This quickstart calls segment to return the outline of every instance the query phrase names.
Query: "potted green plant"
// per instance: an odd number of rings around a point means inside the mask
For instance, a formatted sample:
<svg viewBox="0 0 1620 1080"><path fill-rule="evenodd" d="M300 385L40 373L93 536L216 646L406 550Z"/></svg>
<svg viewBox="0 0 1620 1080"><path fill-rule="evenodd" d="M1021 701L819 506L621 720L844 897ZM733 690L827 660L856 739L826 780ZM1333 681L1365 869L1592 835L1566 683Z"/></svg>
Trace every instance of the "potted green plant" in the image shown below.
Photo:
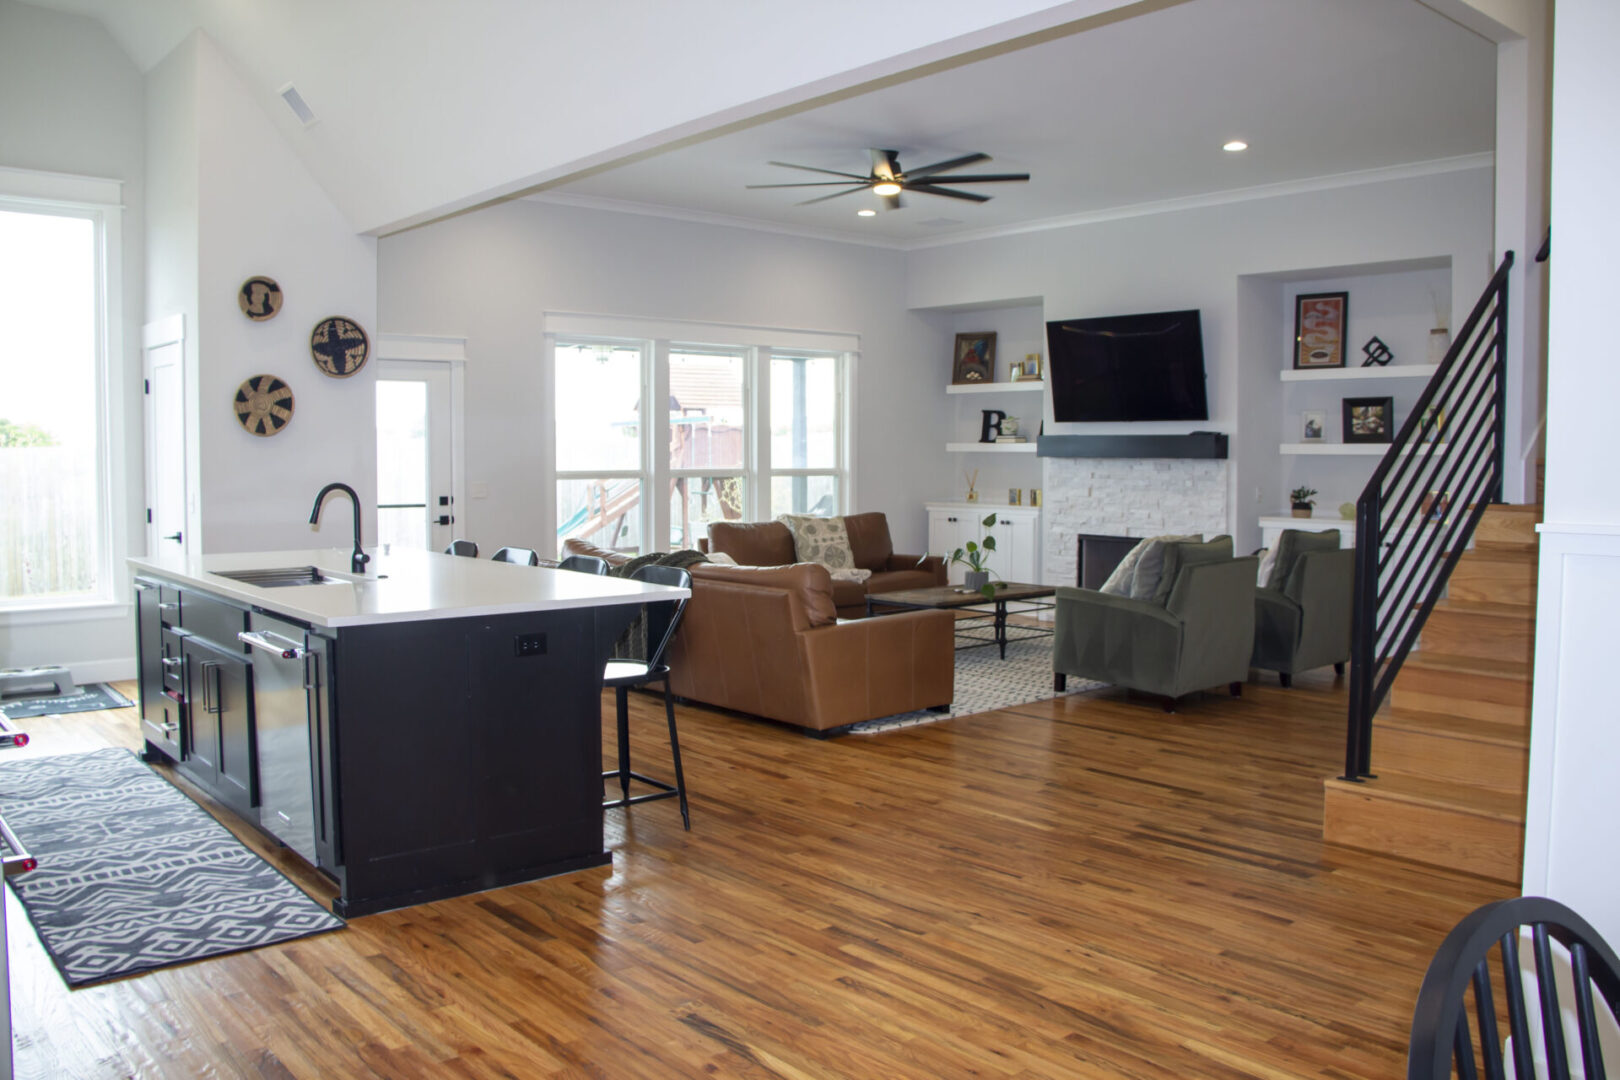
<svg viewBox="0 0 1620 1080"><path fill-rule="evenodd" d="M978 591L988 598L993 597L995 587L989 582L990 572L986 567L989 555L996 550L996 540L990 533L986 532L980 542L969 540L963 547L959 547L951 554L950 563L965 565L968 569L964 576L964 585L970 590ZM980 524L987 529L996 524L997 515L993 512L985 517Z"/></svg>
<svg viewBox="0 0 1620 1080"><path fill-rule="evenodd" d="M1312 509L1314 505L1314 496L1318 494L1316 489L1305 486L1301 486L1292 490L1290 494L1292 516L1298 518L1308 518L1312 516Z"/></svg>

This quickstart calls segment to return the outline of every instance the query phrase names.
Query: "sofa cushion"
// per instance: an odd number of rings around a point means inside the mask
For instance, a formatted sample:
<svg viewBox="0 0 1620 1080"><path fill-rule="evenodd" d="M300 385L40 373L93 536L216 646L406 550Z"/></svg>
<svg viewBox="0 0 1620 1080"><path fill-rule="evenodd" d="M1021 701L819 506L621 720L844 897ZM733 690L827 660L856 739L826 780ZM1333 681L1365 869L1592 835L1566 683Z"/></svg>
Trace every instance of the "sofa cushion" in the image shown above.
<svg viewBox="0 0 1620 1080"><path fill-rule="evenodd" d="M845 516L843 520L852 552L855 567L875 571L884 570L894 552L885 512L867 512Z"/></svg>
<svg viewBox="0 0 1620 1080"><path fill-rule="evenodd" d="M875 573L866 584L867 592L874 594L913 589L933 588L941 584L931 569L905 569Z"/></svg>
<svg viewBox="0 0 1620 1080"><path fill-rule="evenodd" d="M841 610L859 609L860 613L864 613L865 598L867 594L867 588L865 583L834 579L831 582L831 595L835 607Z"/></svg>
<svg viewBox="0 0 1620 1080"><path fill-rule="evenodd" d="M723 552L732 556L738 564L748 566L780 567L795 563L794 538L785 525L775 521L755 523L731 522L712 522L707 526L710 552Z"/></svg>
<svg viewBox="0 0 1620 1080"><path fill-rule="evenodd" d="M700 564L690 568L696 583L705 580L717 580L797 592L810 627L830 625L837 621L834 599L833 583L826 568L811 562L771 566L722 566L710 564ZM694 589L694 602L699 597Z"/></svg>
<svg viewBox="0 0 1620 1080"><path fill-rule="evenodd" d="M1286 529L1281 532L1275 546L1276 556L1269 576L1262 586L1280 591L1284 589L1299 558L1304 553L1314 551L1335 551L1341 548L1340 530L1334 529L1319 532L1302 530Z"/></svg>
<svg viewBox="0 0 1620 1080"><path fill-rule="evenodd" d="M785 514L776 519L785 525L792 535L796 561L820 563L832 570L853 569L855 564L843 518Z"/></svg>
<svg viewBox="0 0 1620 1080"><path fill-rule="evenodd" d="M1233 541L1229 535L1220 535L1206 542L1172 542L1164 545L1164 561L1163 572L1157 587L1150 600L1161 607L1166 604L1181 570L1187 566L1228 561L1233 558Z"/></svg>

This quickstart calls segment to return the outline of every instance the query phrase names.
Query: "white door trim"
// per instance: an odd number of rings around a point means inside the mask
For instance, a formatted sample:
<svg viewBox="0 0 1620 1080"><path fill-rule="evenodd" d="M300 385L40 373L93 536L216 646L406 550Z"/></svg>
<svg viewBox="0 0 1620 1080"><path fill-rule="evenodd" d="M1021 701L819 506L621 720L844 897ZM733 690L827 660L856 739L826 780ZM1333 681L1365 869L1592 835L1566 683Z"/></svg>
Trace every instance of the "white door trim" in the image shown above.
<svg viewBox="0 0 1620 1080"><path fill-rule="evenodd" d="M380 333L378 337L378 359L381 370L393 369L405 372L415 365L437 366L448 370L450 390L451 493L459 535L466 535L470 510L467 498L465 442L465 418L466 338L457 337Z"/></svg>

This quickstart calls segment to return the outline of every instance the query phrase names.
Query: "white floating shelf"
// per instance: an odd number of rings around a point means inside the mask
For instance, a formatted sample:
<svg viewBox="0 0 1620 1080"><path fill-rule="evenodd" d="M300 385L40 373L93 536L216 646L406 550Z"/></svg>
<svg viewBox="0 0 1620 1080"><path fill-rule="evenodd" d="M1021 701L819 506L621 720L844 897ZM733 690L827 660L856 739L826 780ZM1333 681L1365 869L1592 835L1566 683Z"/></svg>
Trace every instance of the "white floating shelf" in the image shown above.
<svg viewBox="0 0 1620 1080"><path fill-rule="evenodd" d="M1010 381L982 383L951 384L946 387L946 394L972 394L1010 392L1039 392L1045 389L1045 381L1026 380L1014 382Z"/></svg>
<svg viewBox="0 0 1620 1080"><path fill-rule="evenodd" d="M1280 374L1281 381L1288 382L1355 380L1403 378L1430 378L1437 372L1439 364L1409 364L1378 367L1334 368L1283 370Z"/></svg>
<svg viewBox="0 0 1620 1080"><path fill-rule="evenodd" d="M1285 443L1280 445L1280 453L1285 455L1328 456L1383 456L1388 450L1391 444L1387 443L1356 443L1352 444L1322 442L1318 443ZM1408 453L1425 448L1433 444L1424 443L1408 449ZM1445 445L1439 444L1438 450L1444 451Z"/></svg>
<svg viewBox="0 0 1620 1080"><path fill-rule="evenodd" d="M1336 528L1354 533L1356 522L1352 519L1339 518L1335 509L1333 516L1315 515L1309 518L1295 518L1287 514L1266 515L1259 518L1258 522L1261 527L1295 528L1318 531Z"/></svg>
<svg viewBox="0 0 1620 1080"><path fill-rule="evenodd" d="M989 443L971 442L946 444L946 451L952 453L1025 453L1032 454L1036 452L1037 444L1033 441L1019 443Z"/></svg>

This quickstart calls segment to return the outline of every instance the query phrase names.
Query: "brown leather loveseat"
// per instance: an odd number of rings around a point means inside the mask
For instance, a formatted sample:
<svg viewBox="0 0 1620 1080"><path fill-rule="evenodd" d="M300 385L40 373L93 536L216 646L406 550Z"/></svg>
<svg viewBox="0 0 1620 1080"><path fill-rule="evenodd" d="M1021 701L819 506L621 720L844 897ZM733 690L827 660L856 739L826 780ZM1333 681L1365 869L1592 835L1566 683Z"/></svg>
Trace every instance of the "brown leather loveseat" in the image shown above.
<svg viewBox="0 0 1620 1080"><path fill-rule="evenodd" d="M866 594L947 585L945 562L938 556L895 554L884 512L867 512L843 517L856 568L873 571L865 582L832 580L833 598L839 617L858 618L864 615ZM764 567L788 565L797 561L793 536L785 524L773 521L756 523L715 522L708 525L708 539L699 543L700 550L727 554L741 566Z"/></svg>

